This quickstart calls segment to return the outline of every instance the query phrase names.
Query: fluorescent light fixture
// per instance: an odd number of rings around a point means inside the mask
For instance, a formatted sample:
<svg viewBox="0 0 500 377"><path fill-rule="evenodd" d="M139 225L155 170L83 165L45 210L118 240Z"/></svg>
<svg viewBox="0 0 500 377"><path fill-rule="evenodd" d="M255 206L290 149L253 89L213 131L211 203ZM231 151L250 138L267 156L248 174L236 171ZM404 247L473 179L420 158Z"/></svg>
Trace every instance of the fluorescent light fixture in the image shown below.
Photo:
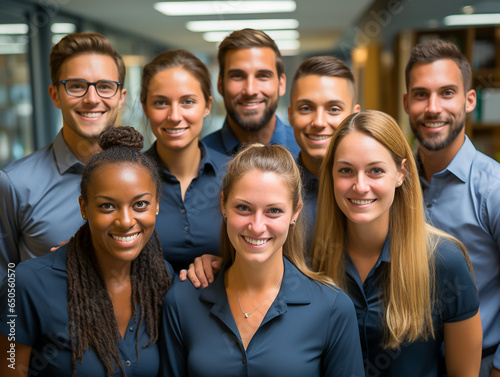
<svg viewBox="0 0 500 377"><path fill-rule="evenodd" d="M276 44L280 51L287 50L298 50L300 47L300 42L297 40L278 40L277 39Z"/></svg>
<svg viewBox="0 0 500 377"><path fill-rule="evenodd" d="M254 20L226 20L204 21L191 21L186 24L186 28L191 31L196 32L221 31L232 31L246 28L250 28L264 30L296 29L299 25L298 21L294 19L256 19Z"/></svg>
<svg viewBox="0 0 500 377"><path fill-rule="evenodd" d="M292 12L296 10L296 5L295 1L290 1L285 1L193 1L171 2L158 2L154 4L154 9L168 16L212 15L255 13L273 13Z"/></svg>
<svg viewBox="0 0 500 377"><path fill-rule="evenodd" d="M444 24L448 26L469 25L479 25L500 24L500 13L491 13L489 14L466 14L452 15L448 16L443 19Z"/></svg>
<svg viewBox="0 0 500 377"><path fill-rule="evenodd" d="M264 30L269 37L276 41L279 40L295 40L299 38L299 32L296 30ZM203 34L203 40L210 42L220 42L226 37L230 34L230 31L214 31L212 32L207 32Z"/></svg>
<svg viewBox="0 0 500 377"><path fill-rule="evenodd" d="M27 24L0 24L0 34L27 34L29 29Z"/></svg>
<svg viewBox="0 0 500 377"><path fill-rule="evenodd" d="M72 33L76 31L76 27L74 24L70 23L55 23L51 25L51 32L55 34L67 34Z"/></svg>

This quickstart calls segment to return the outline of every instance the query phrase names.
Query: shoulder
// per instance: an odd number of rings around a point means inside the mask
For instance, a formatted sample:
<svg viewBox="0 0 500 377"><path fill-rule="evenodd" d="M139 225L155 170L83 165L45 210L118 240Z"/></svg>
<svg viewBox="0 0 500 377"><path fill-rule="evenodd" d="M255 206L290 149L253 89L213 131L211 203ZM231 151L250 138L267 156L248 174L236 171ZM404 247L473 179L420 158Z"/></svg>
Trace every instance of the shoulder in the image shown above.
<svg viewBox="0 0 500 377"><path fill-rule="evenodd" d="M181 281L177 275L172 275L172 284L164 298L164 306L177 306L181 303L187 303L195 298L199 296L202 290L201 288L195 288L188 278L186 281Z"/></svg>
<svg viewBox="0 0 500 377"><path fill-rule="evenodd" d="M205 136L202 140L206 145L212 148L220 143L221 139L221 135L222 133L221 129L218 130L213 132Z"/></svg>
<svg viewBox="0 0 500 377"><path fill-rule="evenodd" d="M434 257L436 269L442 271L446 271L448 270L453 271L458 268L462 269L464 267L468 269L466 260L459 246L454 242L446 238L440 237L437 242L437 245L433 255Z"/></svg>
<svg viewBox="0 0 500 377"><path fill-rule="evenodd" d="M500 163L486 155L476 150L473 161L471 169L472 173L476 173L484 175L488 178L489 182L496 185L500 185Z"/></svg>

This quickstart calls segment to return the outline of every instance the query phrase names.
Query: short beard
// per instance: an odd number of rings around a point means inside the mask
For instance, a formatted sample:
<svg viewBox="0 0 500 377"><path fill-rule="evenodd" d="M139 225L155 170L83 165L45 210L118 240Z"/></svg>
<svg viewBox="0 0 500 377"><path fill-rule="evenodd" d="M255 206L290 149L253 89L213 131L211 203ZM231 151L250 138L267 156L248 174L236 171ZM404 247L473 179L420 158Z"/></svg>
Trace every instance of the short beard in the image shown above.
<svg viewBox="0 0 500 377"><path fill-rule="evenodd" d="M259 119L253 120L246 120L241 117L234 107L230 109L226 106L227 115L236 123L238 127L247 132L254 132L262 130L268 123L271 120L275 113L277 108L277 100L274 104L268 102L269 106L265 110L263 114Z"/></svg>
<svg viewBox="0 0 500 377"><path fill-rule="evenodd" d="M414 131L415 136L420 143L426 150L434 152L439 151L445 148L451 144L458 136L461 132L465 126L465 114L464 118L455 124L456 126L451 129L449 135L445 139L438 143L437 143L431 138L423 139L421 132L415 132L415 128L412 124L412 128Z"/></svg>

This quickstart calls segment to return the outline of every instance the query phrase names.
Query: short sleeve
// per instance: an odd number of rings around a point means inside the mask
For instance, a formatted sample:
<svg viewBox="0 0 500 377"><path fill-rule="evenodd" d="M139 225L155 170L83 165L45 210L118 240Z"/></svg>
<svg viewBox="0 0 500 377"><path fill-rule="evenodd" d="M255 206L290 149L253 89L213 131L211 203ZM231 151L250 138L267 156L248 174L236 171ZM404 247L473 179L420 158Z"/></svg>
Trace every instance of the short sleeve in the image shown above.
<svg viewBox="0 0 500 377"><path fill-rule="evenodd" d="M438 246L435 255L436 268L437 296L439 300L439 308L442 320L446 323L463 321L475 315L479 309L479 299L477 289L472 274L462 253L457 245L451 241L447 240L442 240Z"/></svg>
<svg viewBox="0 0 500 377"><path fill-rule="evenodd" d="M6 172L0 169L0 208L3 208L0 212L0 280L2 280L6 273L9 263L14 263L16 266L20 261L20 257L18 249L18 238L20 231L17 216L17 210L19 205L19 201L13 185Z"/></svg>

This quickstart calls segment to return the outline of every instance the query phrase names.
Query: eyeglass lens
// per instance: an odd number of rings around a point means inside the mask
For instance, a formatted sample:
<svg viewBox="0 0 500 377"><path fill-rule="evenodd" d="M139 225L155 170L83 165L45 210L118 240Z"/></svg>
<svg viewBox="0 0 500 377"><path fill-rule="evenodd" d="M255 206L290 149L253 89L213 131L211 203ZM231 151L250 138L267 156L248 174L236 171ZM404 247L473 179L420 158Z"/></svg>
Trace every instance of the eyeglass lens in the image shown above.
<svg viewBox="0 0 500 377"><path fill-rule="evenodd" d="M115 82L102 80L94 84L84 81L76 80L66 80L65 87L69 95L80 97L86 94L88 89L89 85L94 85L99 96L106 98L113 97L116 93L119 85Z"/></svg>

